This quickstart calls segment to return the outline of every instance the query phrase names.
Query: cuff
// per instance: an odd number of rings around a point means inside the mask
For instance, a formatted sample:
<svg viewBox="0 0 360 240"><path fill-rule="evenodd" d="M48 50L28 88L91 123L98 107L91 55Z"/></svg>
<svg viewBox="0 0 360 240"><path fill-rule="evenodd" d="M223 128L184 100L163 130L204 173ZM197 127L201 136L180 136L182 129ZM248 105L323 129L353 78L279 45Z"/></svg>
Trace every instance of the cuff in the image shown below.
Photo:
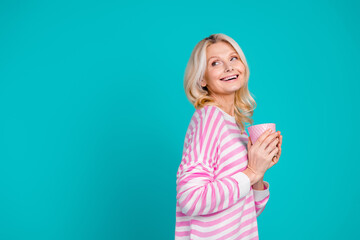
<svg viewBox="0 0 360 240"><path fill-rule="evenodd" d="M239 172L231 176L234 180L235 179L238 184L240 193L240 198L245 197L250 191L250 180L248 176L242 172Z"/></svg>
<svg viewBox="0 0 360 240"><path fill-rule="evenodd" d="M253 188L254 194L254 200L257 201L261 201L266 198L269 194L269 183L265 181L263 181L265 186L265 190L254 190Z"/></svg>

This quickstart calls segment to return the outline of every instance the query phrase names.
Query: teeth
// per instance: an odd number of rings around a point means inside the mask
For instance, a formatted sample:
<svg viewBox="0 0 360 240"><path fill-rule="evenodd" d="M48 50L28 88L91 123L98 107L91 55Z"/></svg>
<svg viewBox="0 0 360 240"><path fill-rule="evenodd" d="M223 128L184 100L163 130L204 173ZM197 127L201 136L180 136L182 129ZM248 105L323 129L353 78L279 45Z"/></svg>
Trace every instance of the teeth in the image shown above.
<svg viewBox="0 0 360 240"><path fill-rule="evenodd" d="M221 80L228 81L226 80L236 79L237 77L237 75L223 79Z"/></svg>

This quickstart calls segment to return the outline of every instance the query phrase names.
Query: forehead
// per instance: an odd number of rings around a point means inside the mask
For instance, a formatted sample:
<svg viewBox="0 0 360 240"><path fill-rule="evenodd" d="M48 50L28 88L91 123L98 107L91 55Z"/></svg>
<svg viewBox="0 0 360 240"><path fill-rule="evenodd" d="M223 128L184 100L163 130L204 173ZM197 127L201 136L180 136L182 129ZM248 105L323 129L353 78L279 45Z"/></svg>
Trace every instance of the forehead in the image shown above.
<svg viewBox="0 0 360 240"><path fill-rule="evenodd" d="M232 52L236 52L236 51L229 43L221 41L210 45L207 47L206 52L207 58L211 58L213 56L217 56L222 57L220 56L226 57Z"/></svg>

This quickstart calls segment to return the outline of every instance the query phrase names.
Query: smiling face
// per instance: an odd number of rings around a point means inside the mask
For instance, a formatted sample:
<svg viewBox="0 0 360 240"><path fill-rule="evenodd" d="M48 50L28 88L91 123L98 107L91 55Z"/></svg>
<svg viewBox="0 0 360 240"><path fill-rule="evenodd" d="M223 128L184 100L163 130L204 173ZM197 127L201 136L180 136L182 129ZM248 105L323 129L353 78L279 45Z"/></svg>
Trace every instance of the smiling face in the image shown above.
<svg viewBox="0 0 360 240"><path fill-rule="evenodd" d="M216 43L209 45L206 50L206 67L205 76L201 83L202 86L206 86L211 95L217 98L221 98L226 99L225 101L233 102L235 96L235 92L244 84L245 67L235 49L230 44L226 42L221 41Z"/></svg>

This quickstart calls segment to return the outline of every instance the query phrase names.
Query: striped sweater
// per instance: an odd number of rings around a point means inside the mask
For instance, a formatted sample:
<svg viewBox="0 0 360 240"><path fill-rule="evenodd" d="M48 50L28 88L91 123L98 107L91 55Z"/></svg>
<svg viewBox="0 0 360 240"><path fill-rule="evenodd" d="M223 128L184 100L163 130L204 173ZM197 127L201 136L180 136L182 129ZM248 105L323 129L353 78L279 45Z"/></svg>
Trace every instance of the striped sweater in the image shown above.
<svg viewBox="0 0 360 240"><path fill-rule="evenodd" d="M248 163L247 154L247 147L248 135L240 130L236 123L235 118L216 106L211 105L196 110L192 117L185 137L182 158L177 174L177 194L175 239L259 239L258 233L257 218L265 208L269 198L269 183L264 181L265 190L254 190L250 185L250 180L247 175L242 172L246 169Z"/></svg>

